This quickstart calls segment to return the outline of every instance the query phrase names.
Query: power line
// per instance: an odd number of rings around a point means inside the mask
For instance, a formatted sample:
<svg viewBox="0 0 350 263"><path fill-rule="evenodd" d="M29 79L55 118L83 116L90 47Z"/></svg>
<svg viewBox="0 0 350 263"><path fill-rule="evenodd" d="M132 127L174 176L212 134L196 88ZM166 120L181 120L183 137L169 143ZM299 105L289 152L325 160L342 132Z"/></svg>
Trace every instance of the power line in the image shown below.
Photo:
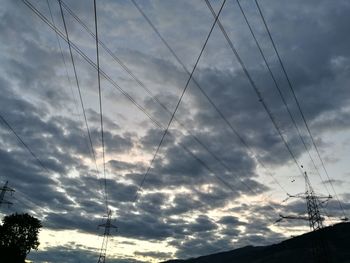
<svg viewBox="0 0 350 263"><path fill-rule="evenodd" d="M146 85L133 74L132 70L127 67L118 56L115 55L102 41L98 40L99 43L116 62L135 80L141 88L143 88L152 99L154 101L159 104L162 108L170 114L171 117L172 111L163 103L155 96L153 94L146 86ZM185 127L186 126L182 123L174 115L174 120L183 128L185 129L187 133L211 155L224 167L229 171L231 170L222 160L201 141L198 137ZM67 4L62 1L62 5L73 17L94 39L96 39L95 35L77 15L71 10ZM283 187L281 186L284 191Z"/></svg>
<svg viewBox="0 0 350 263"><path fill-rule="evenodd" d="M140 110L151 120L153 124L157 126L159 128L165 130L165 128L156 120L139 104L125 91L108 75L101 69L100 70L101 75L117 89L128 99ZM53 26L47 18L27 0L22 0L39 18L59 35L64 41L68 42L67 38L57 27ZM97 65L83 52L74 43L70 41L70 44L72 48L73 49L96 70L97 70ZM181 143L180 146L184 147ZM170 134L169 130L167 134ZM197 156L198 160L200 159ZM186 149L189 151L187 148Z"/></svg>
<svg viewBox="0 0 350 263"><path fill-rule="evenodd" d="M7 120L0 114L0 119L6 128L11 131L22 145L30 154L35 160L39 165L41 167L46 171L49 173L51 173L50 169L47 168L44 164L34 152L30 147L21 137L15 130ZM39 207L43 207L36 203L32 201L30 201ZM23 195L25 194L23 193L22 193ZM18 192L17 190L16 192Z"/></svg>
<svg viewBox="0 0 350 263"><path fill-rule="evenodd" d="M106 174L105 153L104 135L103 124L103 120L102 101L101 90L100 69L99 53L98 30L97 15L96 0L94 0L94 17L95 21L96 49L97 70L98 80L98 88L99 98L100 116L101 136L102 145L103 161L104 184L105 196L105 200L107 211L108 214L108 200L107 185Z"/></svg>
<svg viewBox="0 0 350 263"><path fill-rule="evenodd" d="M299 128L296 123L295 119L293 116L284 96L274 75L269 65L261 47L251 26L245 13L245 12L242 7L239 0L236 0L237 3L246 23L253 38L263 59L265 65L273 81L274 85L277 90L282 101L289 115L301 141L311 160L316 171L321 179L322 181L322 178L314 160L311 155L309 150L304 139L301 134L301 132ZM325 184L326 191L329 193L328 187Z"/></svg>
<svg viewBox="0 0 350 263"><path fill-rule="evenodd" d="M108 75L101 69L100 70L101 75L117 89L149 118L152 122L155 125L159 128L165 130L160 123L155 120L144 108L140 105L126 92ZM44 15L29 2L26 0L22 0L39 18L60 36L63 40L67 42L67 40L64 34L50 23ZM90 65L97 71L97 65L83 52L72 42L70 42L72 48ZM226 186L229 185L226 181L211 170L202 160L197 157L193 157L200 163L204 163L205 168L222 182L224 181ZM195 156L188 148L183 145L184 144L179 143L180 146L186 150L190 155ZM254 194L257 194L243 181L238 181L245 186ZM277 210L270 205L267 206L271 207L275 212ZM169 135L173 135L169 131L168 132ZM231 189L232 191L232 187L228 187Z"/></svg>
<svg viewBox="0 0 350 263"><path fill-rule="evenodd" d="M290 79L287 73L286 69L278 51L275 43L273 39L270 31L263 14L259 4L257 0L254 0L255 3L257 7L265 28L271 41L274 50L277 56L279 63L286 78L287 82L292 94L299 111L306 128L319 159L331 186L340 207L342 211L344 218L345 216L346 218L344 209L339 199L329 175L319 151L315 141L308 124L300 104L297 98L294 88Z"/></svg>
<svg viewBox="0 0 350 263"><path fill-rule="evenodd" d="M75 95L72 88L71 80L69 76L67 67L66 60L65 60L61 44L57 33L55 33L57 43L58 43L59 48L62 59L64 64L65 70L69 85L71 91L75 106L77 117L79 114L80 118L81 116L78 109L78 103ZM95 166L96 170L96 174L98 177L99 173L97 165L96 158L94 158L92 151L88 144L87 143L87 147L91 156L94 161ZM56 26L54 20L49 0L47 0L47 3L51 19L53 25ZM83 135L84 139L87 139L85 134L86 133L82 132L82 137Z"/></svg>
<svg viewBox="0 0 350 263"><path fill-rule="evenodd" d="M76 109L77 115L79 111L78 110L77 101L74 94L72 87L70 78L68 72L66 61L64 56L61 44L59 38L57 34L55 34L58 45L62 59L65 69L66 74L68 81L71 92L75 102ZM51 20L53 25L56 26L55 23L52 12L50 2L49 0L46 0L47 2L48 7Z"/></svg>
<svg viewBox="0 0 350 263"><path fill-rule="evenodd" d="M49 173L51 172L37 156L33 151L28 144L24 142L24 141L21 137L14 129L6 119L0 114L0 119L6 128L11 131L22 145L30 154L35 160L39 165L41 167L46 171ZM33 201L31 201L29 199L27 200L34 204L40 208L43 206L39 205ZM17 189L16 192L16 193L20 193ZM21 194L25 195L24 193ZM28 194L27 196L28 197Z"/></svg>
<svg viewBox="0 0 350 263"><path fill-rule="evenodd" d="M0 114L0 118L1 120L5 125L16 137L21 143L24 147L32 156L41 167L45 170L50 173L49 169L43 164L43 163L31 149L28 144L26 144L22 138L20 136L12 127L6 119Z"/></svg>
<svg viewBox="0 0 350 263"><path fill-rule="evenodd" d="M142 189L142 187L150 170L157 155L165 137L172 122L180 104L185 93L196 69L200 59L206 46L214 28L221 12L227 0L223 0L223 2L217 15L215 18L214 22L211 27L206 39L197 59L190 75L183 90L174 110L165 130L163 134L155 152L148 168L143 178L139 187L139 189Z"/></svg>
<svg viewBox="0 0 350 263"><path fill-rule="evenodd" d="M78 78L76 68L72 51L71 43L70 41L66 23L65 21L64 14L60 0L58 0L60 8L60 11L64 27L65 33L65 35L69 49L71 61L73 68L75 79L79 95L79 97L81 105L83 112L84 119L87 131L91 149L95 163L97 163L96 158L96 157L92 141L90 131L87 120L84 103L83 101L81 92Z"/></svg>
<svg viewBox="0 0 350 263"><path fill-rule="evenodd" d="M281 185L260 159L253 149L250 147L244 139L235 128L228 120L223 113L217 106L210 97L201 86L193 75L192 81L202 94L208 101L212 106L221 118L235 135L239 140L242 145L248 150L248 152L253 158L266 172L283 191L286 192L285 188ZM134 0L131 1L153 30L172 55L173 55L175 59L181 66L186 73L190 76L190 72L179 57L174 50L161 34L149 18L138 5Z"/></svg>
<svg viewBox="0 0 350 263"><path fill-rule="evenodd" d="M135 105L148 116L153 123L159 128L160 128L164 130L166 129L150 115L141 105L137 104L137 102L115 82L101 69L100 68L101 75L104 77L115 87ZM63 40L67 41L66 37L62 33L47 20L33 5L26 0L23 0L26 5L37 15L59 35ZM80 55L93 67L97 70L97 68L96 64L85 55L73 42L69 42L74 50ZM167 133L170 134L170 132Z"/></svg>
<svg viewBox="0 0 350 263"><path fill-rule="evenodd" d="M123 89L107 74L100 68L100 73L108 82L128 99L153 122L157 124L156 125L160 127L161 125L158 121L153 118L140 104L135 101L135 99ZM53 26L51 22L37 9L27 0L22 0L38 17L54 31L65 41L68 43L68 39L66 37L57 27ZM71 48L75 50L86 62L96 70L97 70L97 66L95 62L94 62L76 45L71 41L69 41L70 43Z"/></svg>
<svg viewBox="0 0 350 263"><path fill-rule="evenodd" d="M103 49L127 72L138 84L142 88L151 96L152 100L159 104L159 105L171 115L173 113L155 96L153 94L146 86L146 85L133 74L132 70L127 67L118 56L109 49L108 46L98 39L98 42ZM230 168L212 151L194 134L183 125L185 124L181 123L174 115L174 120L183 128L184 128L189 135L200 145L217 161L229 172L232 172ZM62 5L73 18L91 35L93 39L97 39L95 35L88 27L70 8L63 0ZM286 193L288 192L285 189L271 173L268 173L273 179L276 184ZM250 190L248 185L244 185Z"/></svg>
<svg viewBox="0 0 350 263"><path fill-rule="evenodd" d="M61 15L64 27L67 42L69 49L72 64L75 78L80 100L81 105L83 112L84 119L87 131L91 149L93 155L94 161L96 165L96 170L97 168L97 164L96 157L91 137L90 129L89 129L85 108L82 97L81 91L77 74L76 68L72 51L71 43L68 32L67 27L65 20L61 2L60 0L58 0L58 1L60 8ZM107 194L105 190L105 200L107 200ZM104 163L104 173L105 171L105 161ZM106 202L106 208L108 211L108 207ZM106 180L104 180L105 184L106 187ZM97 172L99 174L98 169ZM56 34L57 36L57 31Z"/></svg>
<svg viewBox="0 0 350 263"><path fill-rule="evenodd" d="M149 96L165 110L171 115L172 113L170 109L155 96L153 94L140 79L139 79L133 73L131 69L129 69L117 55L109 49L107 45L103 43L99 38L98 43L130 76L138 83L138 85L146 91ZM224 162L199 139L196 135L186 128L184 124L182 123L174 115L174 120L200 145L217 161L229 172L231 173L232 169L228 167L226 163ZM62 5L73 18L91 35L93 39L97 39L95 35L89 28L74 12L63 0L61 0ZM282 189L286 194L287 192L286 190L273 175L272 173L268 171L266 167L260 162L258 161L260 165L264 168L269 176L273 179L274 183ZM193 76L191 80L194 80Z"/></svg>
<svg viewBox="0 0 350 263"><path fill-rule="evenodd" d="M303 176L303 172L298 164L296 157L285 139L279 127L278 126L276 121L272 114L272 113L263 99L261 93L257 87L254 81L251 76L242 60L234 46L226 31L220 21L221 20L218 20L218 24L222 32L230 47L236 58L243 70L250 84L257 95L263 107L267 113L275 128L283 142L288 151L301 174ZM205 0L206 3L211 12L215 18L216 14L208 0Z"/></svg>

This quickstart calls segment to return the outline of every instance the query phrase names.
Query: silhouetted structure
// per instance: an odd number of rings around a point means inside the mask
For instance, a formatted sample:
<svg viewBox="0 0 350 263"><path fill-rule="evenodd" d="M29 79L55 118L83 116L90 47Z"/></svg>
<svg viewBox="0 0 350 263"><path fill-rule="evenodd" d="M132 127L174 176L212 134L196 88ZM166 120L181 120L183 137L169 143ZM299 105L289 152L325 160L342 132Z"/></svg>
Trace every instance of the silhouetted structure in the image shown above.
<svg viewBox="0 0 350 263"><path fill-rule="evenodd" d="M6 182L2 188L0 188L1 191L0 196L0 206L1 208L2 204L7 204L9 206L13 204L12 202L5 200L5 196L6 192L10 192L12 194L15 190L9 187L8 186L8 181L6 181Z"/></svg>
<svg viewBox="0 0 350 263"><path fill-rule="evenodd" d="M307 211L308 217L298 216L286 216L280 215L280 219L275 222L278 222L284 219L293 219L308 220L311 231L316 231L321 229L324 227L323 223L324 219L321 215L320 211L320 207L322 203L319 199L326 199L327 202L333 196L316 196L308 176L306 172L304 172L305 186L305 193L297 195L287 195L290 197L295 197L302 198L306 200ZM329 256L329 249L327 241L322 234L323 233L318 231L313 237L315 237L311 240L312 244L312 249L313 259L314 263L328 263L332 262Z"/></svg>
<svg viewBox="0 0 350 263"><path fill-rule="evenodd" d="M108 241L110 234L110 229L113 228L117 229L118 228L111 223L111 219L112 211L110 210L108 210L107 218L106 223L99 225L99 227L103 227L105 228L103 240L102 244L98 261L98 263L105 263L106 254L107 250Z"/></svg>

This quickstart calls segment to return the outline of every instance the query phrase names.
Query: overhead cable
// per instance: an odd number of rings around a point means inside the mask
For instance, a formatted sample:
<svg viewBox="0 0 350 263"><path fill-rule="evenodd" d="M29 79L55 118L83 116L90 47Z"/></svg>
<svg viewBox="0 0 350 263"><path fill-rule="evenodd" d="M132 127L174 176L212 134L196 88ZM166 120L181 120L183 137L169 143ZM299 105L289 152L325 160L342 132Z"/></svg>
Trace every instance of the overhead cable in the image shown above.
<svg viewBox="0 0 350 263"><path fill-rule="evenodd" d="M125 91L108 75L100 68L101 77L102 76L117 89L128 99L140 110L151 120L154 125L161 129L165 130L163 126L157 121L139 104ZM58 28L53 26L41 12L37 9L27 0L22 0L39 18L60 36L63 40L67 42L67 40L65 36ZM70 42L72 48L91 66L97 71L97 66L83 51L72 42ZM257 193L253 190L252 190L250 186L243 181L239 180L239 183L243 184L249 190L254 194ZM211 170L209 170L210 174L216 176L219 181L225 181L224 179L219 176ZM184 144L178 143L187 152L193 156L195 156L188 148L183 145ZM276 209L270 205L267 206L271 207L274 211ZM197 156L194 160L200 160ZM225 186L230 185L226 181ZM168 130L168 134L171 135L171 134ZM207 169L207 165L204 167ZM202 163L203 161L199 162Z"/></svg>
<svg viewBox="0 0 350 263"><path fill-rule="evenodd" d="M259 165L264 168L268 175L273 178L274 182L285 192L287 191L285 189L267 168L252 148L248 144L245 140L239 133L235 127L230 123L223 113L213 101L211 98L201 86L194 76L192 76L192 81L199 90L212 106L221 118L235 135L239 140L242 145L248 150L248 152ZM137 3L133 0L131 1L150 26L155 33L180 65L187 74L190 75L190 72L179 57L174 50L167 41L162 35L150 19Z"/></svg>
<svg viewBox="0 0 350 263"><path fill-rule="evenodd" d="M341 208L344 218L346 218L345 211L334 188L332 181L326 168L322 157L321 157L320 153L310 129L308 123L304 114L302 108L296 95L295 90L289 77L286 69L279 53L276 46L275 42L272 37L271 33L265 19L259 4L257 0L254 0L259 12L266 30L271 41L274 50L277 56L279 63L286 78L287 82L299 111L306 128L316 152L330 184L333 191L338 202L340 208Z"/></svg>
<svg viewBox="0 0 350 263"><path fill-rule="evenodd" d="M304 147L307 152L310 159L316 171L321 179L322 180L323 180L314 160L308 148L299 128L292 113L290 109L279 85L272 71L260 45L252 28L243 8L242 8L241 4L239 0L236 0L237 3L246 23L258 49L263 59L265 65L273 81L274 85L277 90L282 101L290 117L300 139ZM326 191L330 194L327 186L325 184Z"/></svg>
<svg viewBox="0 0 350 263"><path fill-rule="evenodd" d="M257 87L240 56L234 46L226 31L220 21L219 19L218 22L219 27L228 43L230 47L241 67L249 82L251 86L257 95L259 100L261 103L264 109L268 115L273 125L284 144L289 153L297 167L297 168L303 177L303 173L294 154L291 149L283 135L271 111L265 102L262 96L260 91ZM211 12L215 18L216 14L208 0L205 0L206 3Z"/></svg>
<svg viewBox="0 0 350 263"><path fill-rule="evenodd" d="M100 68L99 50L98 33L97 11L96 4L96 0L94 0L94 16L95 22L96 50L97 71L98 81L98 89L99 99L100 117L101 137L102 148L103 160L103 166L104 184L105 204L106 205L107 213L107 215L109 210L108 205L108 199L107 184L106 173L105 152L104 132L103 125L103 117L102 102L101 89Z"/></svg>

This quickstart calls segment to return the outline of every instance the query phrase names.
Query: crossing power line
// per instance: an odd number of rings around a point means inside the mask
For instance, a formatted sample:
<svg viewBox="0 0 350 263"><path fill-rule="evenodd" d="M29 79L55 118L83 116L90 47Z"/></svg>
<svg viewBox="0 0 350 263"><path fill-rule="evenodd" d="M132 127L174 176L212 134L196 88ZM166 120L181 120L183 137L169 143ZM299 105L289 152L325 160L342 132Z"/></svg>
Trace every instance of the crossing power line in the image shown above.
<svg viewBox="0 0 350 263"><path fill-rule="evenodd" d="M297 132L298 136L304 147L316 171L321 179L322 180L318 167L316 165L315 161L311 155L311 154L305 140L304 139L299 128L293 115L289 107L275 76L274 75L271 68L261 47L254 32L242 6L239 0L236 0L237 3L242 14L251 34L258 49L263 59L265 65L273 82L274 86L277 90L280 97L289 116L292 121L294 127ZM327 185L324 185L326 189L326 190L329 194L329 191Z"/></svg>
<svg viewBox="0 0 350 263"><path fill-rule="evenodd" d="M176 113L190 82L199 62L205 48L212 33L220 14L226 2L226 0L224 0L216 17L215 18L214 22L211 27L203 46L198 56L194 66L189 77L183 90L178 101L166 128L163 133L160 141L155 152L146 172L143 178L139 187L141 189L151 168L156 157L167 133Z"/></svg>
<svg viewBox="0 0 350 263"><path fill-rule="evenodd" d="M167 134L173 120L176 120L175 115L178 108L194 73L199 62L201 56L209 39L210 35L214 28L216 22L220 23L219 18L220 13L226 1L224 1L218 13L215 17L215 21L212 27L204 45L197 60L193 69L190 74L189 78L177 104L169 122L165 129L159 145L151 162L150 168L152 165L152 163L156 157L164 139ZM99 100L100 104L101 126L103 153L103 159L105 183L106 201L106 205L108 208L107 193L106 188L105 165L105 156L103 134L103 125L101 91L100 74L102 74L100 69L99 60L99 44L97 28L96 1L94 1L95 23L95 31L96 29L95 38L96 42L97 62L95 65L98 75ZM264 102L258 89L256 88L255 90L265 109L269 115L280 136L283 138L281 131L279 131L277 126L272 115L267 106ZM197 157L188 149L188 153L190 154L207 169L213 173L214 173L211 169L207 164ZM288 147L288 143L284 140L288 150L296 163L295 157L291 151ZM67 29L65 24L66 39L68 40L69 46L71 45L69 39ZM146 178L146 177L145 175L140 186L140 190ZM226 182L218 177L218 178L222 183L226 184ZM232 191L236 190L228 184L228 186ZM72 51L70 46L70 53L72 58ZM62 6L60 6L61 12L62 14ZM207 4L210 1L206 0ZM148 169L146 176L149 171ZM54 30L56 33L58 31Z"/></svg>
<svg viewBox="0 0 350 263"><path fill-rule="evenodd" d="M125 94L118 84L113 81L102 69L100 69L101 75L107 79L111 84L122 92L122 94L126 96L133 103L138 107L142 107L132 100L132 97L128 97L128 93ZM71 44L74 50L79 54L93 67L97 70L96 64L93 63L75 44L71 42ZM45 17L36 10L32 10L47 24L55 31L60 35L60 37L66 41L65 37L60 34L58 29L54 27L45 21ZM182 144L178 144L197 161L202 164L206 164L197 157L187 148ZM206 165L202 165L221 182L225 181L212 170ZM243 184L249 191L256 195L255 191L246 183L240 179L239 183ZM148 116L152 121L155 125L164 130L164 127L163 127L158 123L149 115ZM233 189L227 182L223 183L232 191L233 191ZM271 207L274 211L276 209L275 208L269 205L267 206ZM145 110L145 114L147 115L147 111ZM171 135L170 131L168 134ZM136 199L138 197L135 197L135 201Z"/></svg>
<svg viewBox="0 0 350 263"><path fill-rule="evenodd" d="M283 72L294 99L303 121L305 125L307 131L310 137L315 150L320 161L323 169L327 177L333 191L335 195L336 199L343 214L344 218L346 218L345 212L343 207L335 190L333 184L320 153L314 138L312 134L307 120L303 112L302 108L296 95L294 87L279 53L274 40L271 33L266 21L265 17L257 0L254 0L265 28L268 34L270 40L272 44L273 48Z"/></svg>
<svg viewBox="0 0 350 263"><path fill-rule="evenodd" d="M242 136L226 117L224 114L211 98L201 86L194 76L192 76L192 81L202 94L208 101L224 122L232 132L238 139L241 144L246 148L248 152L252 157L266 172L283 191L286 192L285 188L281 185L260 159L254 150L248 144ZM166 47L187 74L190 75L190 72L175 51L163 36L147 15L141 8L134 0L130 0L134 5L139 12L144 18L161 41Z"/></svg>
<svg viewBox="0 0 350 263"><path fill-rule="evenodd" d="M90 144L91 149L93 156L94 162L97 163L96 156L91 136L90 129L88 123L84 104L82 96L78 77L73 54L72 52L71 41L70 41L67 27L61 2L62 1L58 0L59 4L61 16L63 22L66 40L67 44L68 44L71 61L74 73L76 85L78 90L79 97L83 114L85 124Z"/></svg>
<svg viewBox="0 0 350 263"><path fill-rule="evenodd" d="M77 116L81 116L79 112L79 109L77 100L72 87L71 79L68 73L68 70L66 60L64 56L64 55L61 43L59 39L59 37L56 32L55 34L56 38L64 66L71 93L73 98L76 112ZM91 156L92 160L94 160L96 171L97 177L99 173L97 165L96 158L94 158L94 156L90 146L89 145L87 141L87 147ZM50 2L50 0L47 0L47 3L51 20L52 24L56 27L55 22L53 16L51 7ZM86 133L85 135L82 131L82 135L86 140ZM77 117L77 119L81 119L79 118Z"/></svg>
<svg viewBox="0 0 350 263"><path fill-rule="evenodd" d="M247 69L244 63L233 44L225 29L219 19L218 21L218 25L225 38L229 45L232 52L234 53L235 57L240 65L250 84L256 94L264 109L268 115L271 121L279 136L284 144L301 175L302 176L304 175L303 174L302 170L301 170L296 157L285 138L284 137L271 111L265 102L260 91L254 81ZM211 12L215 18L216 14L209 1L210 0L205 0L206 3Z"/></svg>
<svg viewBox="0 0 350 263"><path fill-rule="evenodd" d="M116 62L129 74L142 89L144 89L154 102L161 106L165 111L169 113L169 117L172 115L172 111L153 94L149 88L133 73L131 69L127 67L119 57L113 52L112 52L104 42L98 40L99 44L114 60ZM228 167L228 165L221 159L203 142L192 132L178 119L174 115L174 121L176 121L180 126L183 129L202 147L218 162L230 173L232 173L232 169ZM63 0L62 5L73 18L91 35L93 39L97 39L95 35L89 28L74 12ZM259 163L266 171L269 176L273 179L274 183L282 189L282 191L287 192L285 189L278 181L272 173L268 171L266 167L261 163ZM193 81L195 79L192 77Z"/></svg>
<svg viewBox="0 0 350 263"><path fill-rule="evenodd" d="M139 109L144 112L147 117L151 120L154 125L164 131L166 129L158 122L140 105L126 92L108 75L100 68L100 72L103 77L116 88ZM206 169L209 173L209 175L213 176L227 188L234 193L236 193L236 189L229 183L224 179L216 173L203 161L199 158L187 148L184 144L178 143L185 151L189 155ZM63 40L67 42L67 40L65 36L60 30L53 26L47 18L29 2L26 0L22 0L39 18L59 35ZM70 42L73 49L89 64L97 71L97 65L83 52L72 42ZM259 194L244 181L240 180L238 176L237 176L233 179L237 179L239 183L246 187L249 191L255 195ZM277 209L268 202L266 206L270 208L277 213ZM269 214L270 222L274 222L274 220ZM168 131L168 135L172 136L172 132ZM139 196L136 195L135 194L135 202Z"/></svg>
<svg viewBox="0 0 350 263"><path fill-rule="evenodd" d="M100 73L111 85L117 89L128 99L140 110L150 119L155 126L163 130L166 129L157 121L139 104L124 90L108 75L100 68ZM42 13L37 9L27 0L22 0L39 18L60 36L63 40L67 42L65 35L58 29L52 25ZM73 49L90 65L97 71L97 65L83 52L72 42L70 42ZM208 170L206 164L205 168L214 176L220 181L225 181L225 186L231 189L232 187L222 178L211 170L212 169ZM186 152L192 156L195 156L187 147L180 143L179 144ZM244 185L248 190L251 189L244 181L240 180L238 182ZM199 161L200 159L196 156L195 160L201 163L205 163L203 161ZM168 134L171 135L170 131L168 131ZM253 194L257 194L253 191L252 192ZM274 209L273 207L270 208Z"/></svg>

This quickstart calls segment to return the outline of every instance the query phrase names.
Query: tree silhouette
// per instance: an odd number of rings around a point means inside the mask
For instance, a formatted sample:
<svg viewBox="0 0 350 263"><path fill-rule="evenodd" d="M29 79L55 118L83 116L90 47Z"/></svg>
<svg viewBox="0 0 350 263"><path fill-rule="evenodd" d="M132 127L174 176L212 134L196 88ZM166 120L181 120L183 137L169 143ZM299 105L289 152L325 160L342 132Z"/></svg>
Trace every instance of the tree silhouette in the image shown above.
<svg viewBox="0 0 350 263"><path fill-rule="evenodd" d="M4 216L3 223L0 227L0 261L6 260L5 262L9 263L16 262L16 263L23 262L31 249L37 249L39 245L38 236L39 231L42 226L40 220L33 217L26 213L24 214L16 214L18 213L7 216Z"/></svg>

